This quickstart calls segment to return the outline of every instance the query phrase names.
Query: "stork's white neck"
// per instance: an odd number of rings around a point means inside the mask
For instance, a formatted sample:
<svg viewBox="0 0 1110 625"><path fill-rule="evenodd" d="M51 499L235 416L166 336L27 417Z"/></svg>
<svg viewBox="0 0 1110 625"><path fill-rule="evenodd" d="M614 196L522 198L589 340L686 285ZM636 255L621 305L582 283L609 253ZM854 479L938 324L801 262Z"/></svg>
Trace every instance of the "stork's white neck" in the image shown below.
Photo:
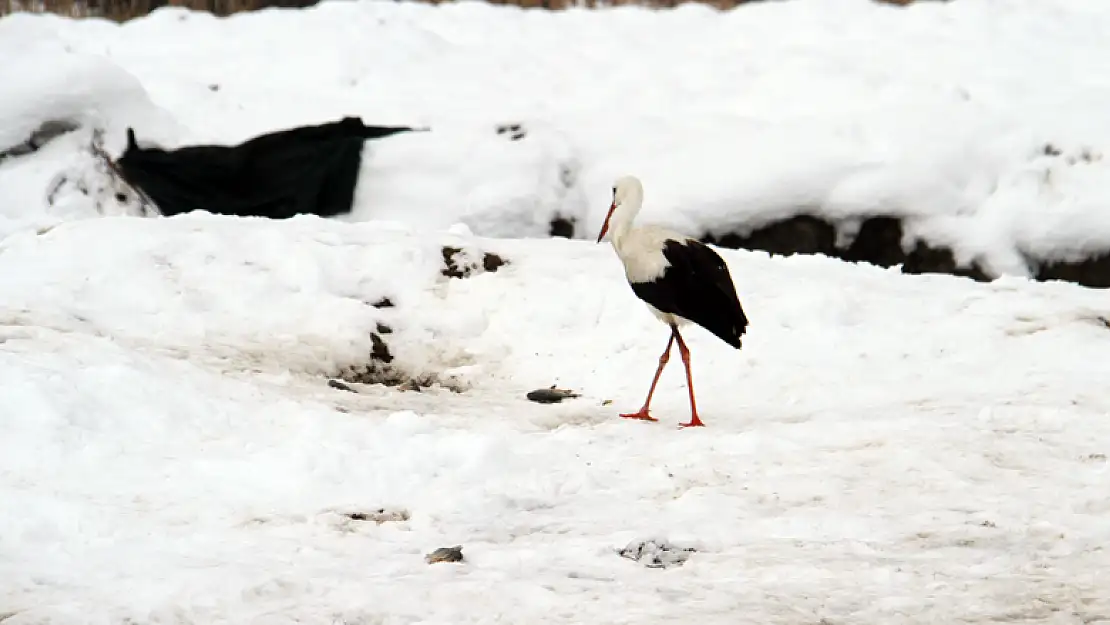
<svg viewBox="0 0 1110 625"><path fill-rule="evenodd" d="M634 220L642 208L643 196L642 189L637 185L629 188L627 194L619 199L610 219L610 238L614 247L619 251L623 248L622 244L626 236L632 229Z"/></svg>

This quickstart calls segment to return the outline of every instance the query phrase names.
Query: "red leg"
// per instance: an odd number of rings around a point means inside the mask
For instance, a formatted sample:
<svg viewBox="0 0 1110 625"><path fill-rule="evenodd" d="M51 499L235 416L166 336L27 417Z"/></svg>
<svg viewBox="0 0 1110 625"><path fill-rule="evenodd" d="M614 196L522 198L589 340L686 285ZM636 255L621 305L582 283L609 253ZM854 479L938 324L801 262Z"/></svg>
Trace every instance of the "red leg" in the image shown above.
<svg viewBox="0 0 1110 625"><path fill-rule="evenodd" d="M691 411L691 420L687 423L680 424L679 428L704 426L697 413L690 363L690 353L676 327L674 328L673 335L677 339L681 357L684 365L686 374Z"/></svg>
<svg viewBox="0 0 1110 625"><path fill-rule="evenodd" d="M659 364L652 383L643 406L638 412L634 413L621 414L621 418L626 418L653 421L658 421L649 415L649 407L652 396L662 372L669 359L669 353L675 338L675 333L672 332L665 350L659 359Z"/></svg>

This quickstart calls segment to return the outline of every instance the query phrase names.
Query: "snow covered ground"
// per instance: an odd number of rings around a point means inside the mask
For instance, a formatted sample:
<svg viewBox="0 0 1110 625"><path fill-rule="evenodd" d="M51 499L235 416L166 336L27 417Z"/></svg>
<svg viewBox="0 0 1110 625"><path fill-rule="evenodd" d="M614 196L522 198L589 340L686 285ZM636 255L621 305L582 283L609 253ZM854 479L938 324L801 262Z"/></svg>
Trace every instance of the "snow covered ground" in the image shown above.
<svg viewBox="0 0 1110 625"><path fill-rule="evenodd" d="M914 277L812 257L772 259L761 253L726 252L753 324L743 352L735 352L704 331L688 331L705 430L676 430L688 411L680 365L667 368L655 404L657 425L623 421L615 413L638 408L667 334L631 295L609 245L556 240L543 243L423 235L370 223L350 225L309 218L283 222L187 217L164 220L105 217L12 236L0 246L0 375L6 434L0 438L0 604L11 623L814 623L1099 622L1110 617L1104 572L1110 564L1110 485L1105 355L1110 339L1096 292L1069 285L1004 280L987 286L948 276ZM453 379L463 393L434 388L415 393L369 385L356 394L327 387L326 374L366 360L370 334L380 321L396 329L386 339L400 363ZM510 263L497 271L455 280L440 275L441 243L495 251ZM698 549L681 568L651 569L615 553L629 543L656 537ZM583 395L556 406L528 402L526 392L554 383ZM463 564L425 564L423 554L456 543L464 547ZM380 525L343 516L382 508L410 518ZM397 306L374 308L383 296Z"/></svg>
<svg viewBox="0 0 1110 625"><path fill-rule="evenodd" d="M674 357L652 404L659 424L617 419L641 404L667 333L631 294L611 247L581 240L536 240L555 211L579 217L580 237L597 233L613 176L636 172L647 184L645 218L685 228L734 229L803 205L846 216L882 206L919 216L921 230L1009 268L1019 247L1063 254L1110 242L1105 215L1108 84L1098 50L1110 22L1110 4L1061 0L962 0L900 9L849 0L808 0L755 5L721 15L700 6L659 13L630 9L550 14L474 4L326 3L305 12L270 11L224 20L169 9L125 25L20 15L0 19L0 57L29 60L0 66L0 147L20 143L46 118L76 119L83 129L0 164L0 615L3 624L636 624L1110 623L1110 476L1109 321L1104 292L1010 277L988 284L804 257L723 250L752 323L742 352L693 327L687 334L705 430L676 430L688 411L681 365ZM160 220L125 217L80 147L96 127L118 151L126 126L163 145L238 141L261 132L352 114L372 123L430 125L434 132L380 141L369 149L359 206L350 219L268 221L195 214ZM328 378L368 362L375 332L387 341L398 369L454 388L330 387ZM444 245L503 256L508 265L459 280L441 274ZM652 569L617 552L647 539L695 549L683 565ZM529 402L525 393L554 384L582 395L554 406ZM425 553L461 544L465 562L428 565ZM528 137L513 142L493 128L522 122ZM43 199L61 172L70 180L48 207Z"/></svg>

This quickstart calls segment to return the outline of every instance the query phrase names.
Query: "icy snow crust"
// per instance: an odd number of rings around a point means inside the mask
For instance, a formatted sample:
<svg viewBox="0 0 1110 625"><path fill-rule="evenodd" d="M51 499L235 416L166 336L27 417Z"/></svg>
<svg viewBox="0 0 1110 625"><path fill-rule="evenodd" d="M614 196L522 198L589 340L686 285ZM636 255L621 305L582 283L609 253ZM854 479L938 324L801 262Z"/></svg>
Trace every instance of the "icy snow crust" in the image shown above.
<svg viewBox="0 0 1110 625"><path fill-rule="evenodd" d="M908 247L915 236L954 250L961 263L977 260L991 273L1026 275L1025 257L1071 261L1110 248L1110 161L1102 157L1110 138L1104 46L1110 27L1110 4L1061 0L987 0L894 7L860 0L801 0L755 4L723 13L698 5L658 13L636 8L543 12L465 2L441 6L371 2L328 2L307 11L266 11L224 19L170 8L125 24L18 15L0 19L0 46L19 58L43 60L5 68L0 138L18 138L39 118L77 114L102 121L114 146L122 148L123 126L136 126L140 140L165 145L237 142L274 129L359 115L370 123L430 126L434 130L369 143L353 220L386 219L433 231L463 221L479 235L501 237L546 236L552 217L576 218L578 237L590 237L604 214L611 179L628 171L642 176L647 186L647 217L696 234L742 232L804 211L840 221L848 234L857 220L876 213L905 217ZM73 151L73 146L25 159L14 182L0 164L0 196L12 228L43 220L42 189ZM75 195L50 212L67 216L94 213L87 198ZM528 136L515 142L493 131L499 123L522 123Z"/></svg>
<svg viewBox="0 0 1110 625"><path fill-rule="evenodd" d="M172 9L123 25L20 15L0 19L0 73L0 152L48 119L74 119L82 126L32 154L0 162L0 616L4 625L153 624L811 624L1102 623L1110 621L1110 512L1108 316L1104 292L1008 277L989 284L806 257L723 250L752 325L739 353L696 327L686 331L705 430L676 430L688 411L681 364L674 354L652 405L660 424L617 419L641 404L667 333L631 293L609 244L539 239L553 213L577 217L581 235L595 234L615 174L640 174L648 191L644 218L690 231L743 229L806 207L841 216L896 210L924 233L1018 273L1019 250L1075 255L1110 243L1104 219L1107 78L1102 68L1110 5L1049 0L965 0L899 9L847 0L760 3L723 15L707 9L537 12L472 4L325 3L305 12L268 11L222 20ZM271 129L353 115L381 124L432 125L433 131L372 143L352 218L232 219L197 213L166 219L133 219L83 148L96 128L118 152L128 125L149 143L236 142ZM370 385L349 392L326 385L339 370L366 363L381 324L398 369L452 382L415 392ZM443 246L498 253L508 265L461 280L442 276ZM526 392L556 384L582 395L553 406L526 401ZM647 566L661 543L691 549L659 569ZM427 565L424 554L462 544L465 561ZM514 121L528 131L519 141L493 129ZM619 555L647 540L645 562ZM64 173L53 204L43 198Z"/></svg>

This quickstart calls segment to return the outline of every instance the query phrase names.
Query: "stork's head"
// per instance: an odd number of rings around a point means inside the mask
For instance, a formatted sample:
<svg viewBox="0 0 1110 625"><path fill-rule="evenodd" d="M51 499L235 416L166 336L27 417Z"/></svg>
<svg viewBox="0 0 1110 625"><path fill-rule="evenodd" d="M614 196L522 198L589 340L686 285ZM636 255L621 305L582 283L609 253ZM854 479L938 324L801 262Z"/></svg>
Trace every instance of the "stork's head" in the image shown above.
<svg viewBox="0 0 1110 625"><path fill-rule="evenodd" d="M625 175L617 179L613 185L611 205L599 234L597 241L601 242L607 232L612 228L614 233L626 231L641 208L643 199L643 188L639 179L630 175Z"/></svg>

